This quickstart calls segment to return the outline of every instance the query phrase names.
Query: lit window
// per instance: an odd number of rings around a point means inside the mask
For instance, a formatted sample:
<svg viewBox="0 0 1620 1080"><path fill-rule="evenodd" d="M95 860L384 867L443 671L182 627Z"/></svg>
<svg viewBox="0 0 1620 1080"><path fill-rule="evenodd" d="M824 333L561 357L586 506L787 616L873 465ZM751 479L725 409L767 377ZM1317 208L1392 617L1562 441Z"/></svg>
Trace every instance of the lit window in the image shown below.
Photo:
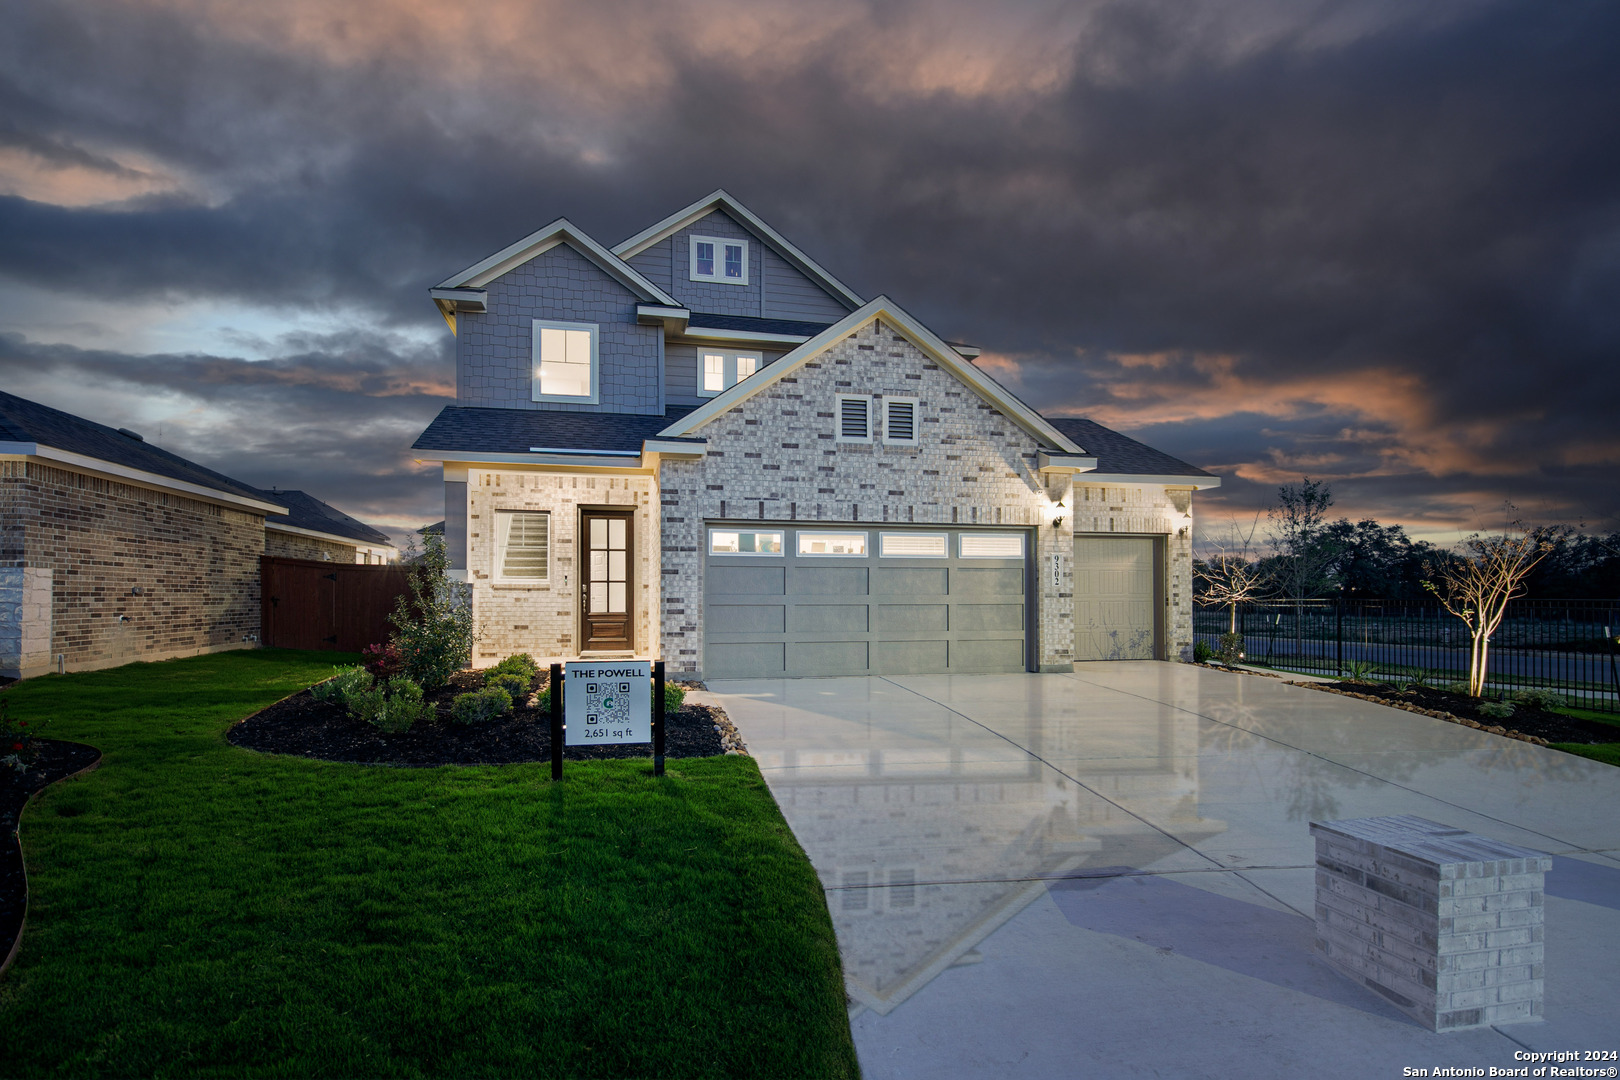
<svg viewBox="0 0 1620 1080"><path fill-rule="evenodd" d="M1017 534L962 533L959 540L959 553L962 558L1004 558L1013 559L1022 558L1024 554L1023 535Z"/></svg>
<svg viewBox="0 0 1620 1080"><path fill-rule="evenodd" d="M901 533L880 533L880 557L919 558L943 558L948 556L947 534Z"/></svg>
<svg viewBox="0 0 1620 1080"><path fill-rule="evenodd" d="M690 239L690 280L742 285L749 284L748 263L748 241L692 235Z"/></svg>
<svg viewBox="0 0 1620 1080"><path fill-rule="evenodd" d="M781 556L784 535L781 531L750 531L710 530L710 554L760 555Z"/></svg>
<svg viewBox="0 0 1620 1080"><path fill-rule="evenodd" d="M798 554L802 556L823 556L864 557L867 553L867 532L845 533L799 531L798 536Z"/></svg>
<svg viewBox="0 0 1620 1080"><path fill-rule="evenodd" d="M541 582L549 580L549 512L528 512L496 511L497 548L496 553L497 579L506 581Z"/></svg>
<svg viewBox="0 0 1620 1080"><path fill-rule="evenodd" d="M699 395L707 397L714 396L719 393L754 374L761 367L762 357L758 354L710 352L702 353L702 388Z"/></svg>
<svg viewBox="0 0 1620 1080"><path fill-rule="evenodd" d="M538 401L561 401L596 403L598 399L597 378L597 326L593 324L533 320L533 364L532 399Z"/></svg>
<svg viewBox="0 0 1620 1080"><path fill-rule="evenodd" d="M885 397L883 401L884 409L884 443L891 445L914 446L918 445L917 430L917 419L918 399L903 397Z"/></svg>
<svg viewBox="0 0 1620 1080"><path fill-rule="evenodd" d="M836 423L837 427L836 440L842 442L871 443L870 399L866 397L840 394L836 395L837 407Z"/></svg>

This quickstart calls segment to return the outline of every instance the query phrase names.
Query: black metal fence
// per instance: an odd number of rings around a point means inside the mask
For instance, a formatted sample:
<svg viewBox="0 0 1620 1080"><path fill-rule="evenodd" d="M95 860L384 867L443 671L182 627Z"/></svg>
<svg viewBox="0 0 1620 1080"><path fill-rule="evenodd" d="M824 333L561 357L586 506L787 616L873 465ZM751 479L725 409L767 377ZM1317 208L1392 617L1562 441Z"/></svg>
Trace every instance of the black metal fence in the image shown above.
<svg viewBox="0 0 1620 1080"><path fill-rule="evenodd" d="M1395 678L1421 675L1429 682L1467 681L1471 640L1465 624L1434 601L1314 600L1254 602L1238 605L1237 620L1247 662L1298 671L1337 676L1360 673ZM1492 690L1510 691L1535 687L1554 689L1580 707L1620 713L1620 600L1514 600L1490 643L1487 685ZM1194 605L1194 639L1217 650L1220 636L1229 631L1232 615L1228 608Z"/></svg>

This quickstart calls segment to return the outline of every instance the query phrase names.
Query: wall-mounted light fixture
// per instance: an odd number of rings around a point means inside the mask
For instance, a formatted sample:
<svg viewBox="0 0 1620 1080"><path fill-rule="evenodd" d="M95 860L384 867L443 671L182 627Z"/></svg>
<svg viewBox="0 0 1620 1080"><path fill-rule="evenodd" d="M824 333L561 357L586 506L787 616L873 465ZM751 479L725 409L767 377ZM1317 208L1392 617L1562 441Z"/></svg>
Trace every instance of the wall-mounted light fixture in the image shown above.
<svg viewBox="0 0 1620 1080"><path fill-rule="evenodd" d="M1065 516L1061 513L1054 516L1052 523L1054 529L1060 528ZM1059 510L1065 509L1065 504L1060 497L1052 509Z"/></svg>

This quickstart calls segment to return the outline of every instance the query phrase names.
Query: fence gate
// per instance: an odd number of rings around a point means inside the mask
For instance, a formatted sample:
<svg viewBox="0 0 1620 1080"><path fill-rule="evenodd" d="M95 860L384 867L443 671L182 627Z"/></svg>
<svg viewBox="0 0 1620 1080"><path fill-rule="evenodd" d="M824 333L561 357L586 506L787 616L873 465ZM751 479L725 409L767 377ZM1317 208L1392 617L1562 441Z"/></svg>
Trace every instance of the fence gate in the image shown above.
<svg viewBox="0 0 1620 1080"><path fill-rule="evenodd" d="M386 618L395 606L397 597L408 592L409 569L401 566L336 563L301 559L261 556L261 638L264 646L294 649L357 652L367 645L387 641L391 628Z"/></svg>

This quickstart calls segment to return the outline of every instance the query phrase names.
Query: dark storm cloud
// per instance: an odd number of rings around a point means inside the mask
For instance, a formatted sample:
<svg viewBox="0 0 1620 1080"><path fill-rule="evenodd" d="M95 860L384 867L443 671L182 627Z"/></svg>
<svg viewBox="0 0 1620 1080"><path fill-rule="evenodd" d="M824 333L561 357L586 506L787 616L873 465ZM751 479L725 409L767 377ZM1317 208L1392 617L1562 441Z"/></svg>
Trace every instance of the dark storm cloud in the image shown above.
<svg viewBox="0 0 1620 1080"><path fill-rule="evenodd" d="M861 292L889 294L947 335L985 345L991 369L1034 401L1097 417L1229 477L1211 508L1254 506L1290 474L1324 475L1369 512L1445 523L1478 500L1534 495L1562 514L1616 500L1620 248L1620 9L1610 4L1303 5L1110 3L1043 8L848 3L768 21L771 5L634 5L607 11L490 3L473 23L407 3L330 24L297 3L275 18L178 0L170 5L19 4L0 71L1 146L101 191L138 172L126 202L0 197L0 272L20 282L106 298L217 297L263 305L359 312L380 325L432 324L425 287L561 214L612 243L719 184L729 188ZM332 402L270 366L252 392L324 423ZM299 429L376 465L381 450L310 420ZM106 363L156 379L160 365L125 356ZM342 351L324 347L306 355L312 370ZM401 405L361 388L354 401ZM207 379L189 360L174 377Z"/></svg>

